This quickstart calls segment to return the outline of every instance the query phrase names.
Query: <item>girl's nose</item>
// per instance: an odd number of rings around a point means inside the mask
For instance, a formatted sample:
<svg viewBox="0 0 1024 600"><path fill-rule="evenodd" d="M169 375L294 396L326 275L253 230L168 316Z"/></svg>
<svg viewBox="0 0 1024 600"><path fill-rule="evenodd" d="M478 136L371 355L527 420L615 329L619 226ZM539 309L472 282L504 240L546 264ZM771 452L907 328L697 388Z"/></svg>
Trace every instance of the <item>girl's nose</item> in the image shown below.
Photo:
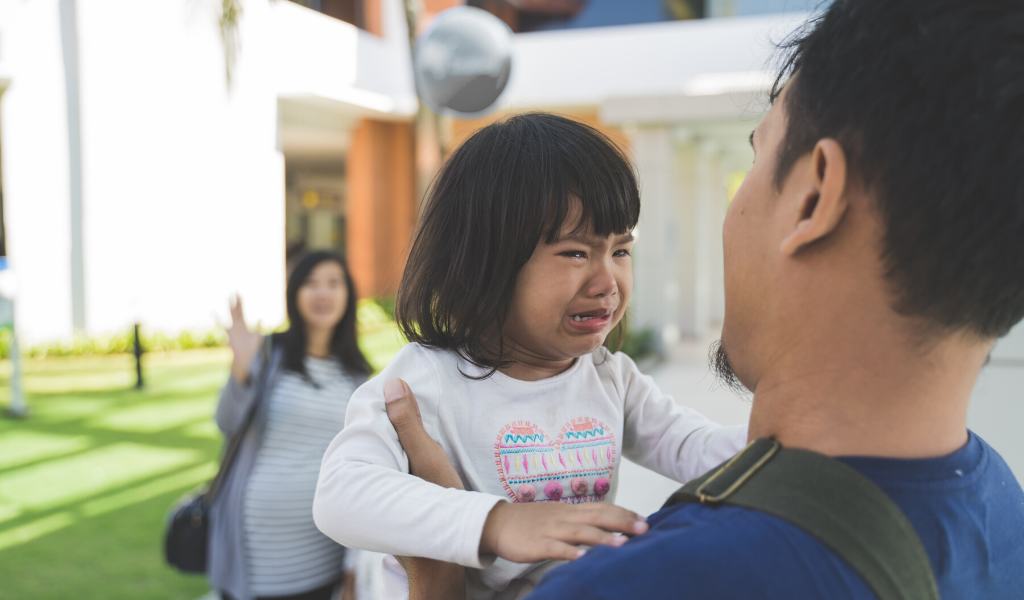
<svg viewBox="0 0 1024 600"><path fill-rule="evenodd" d="M606 261L602 261L588 282L586 290L588 296L601 298L617 294L617 282L611 269L611 266Z"/></svg>

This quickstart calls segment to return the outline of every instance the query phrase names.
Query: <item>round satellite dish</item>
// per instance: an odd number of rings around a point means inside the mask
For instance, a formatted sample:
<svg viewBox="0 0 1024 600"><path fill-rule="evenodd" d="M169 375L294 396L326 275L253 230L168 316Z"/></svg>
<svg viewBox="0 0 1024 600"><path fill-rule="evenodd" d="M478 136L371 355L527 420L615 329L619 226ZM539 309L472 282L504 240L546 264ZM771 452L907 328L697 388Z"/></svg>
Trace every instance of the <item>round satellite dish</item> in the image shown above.
<svg viewBox="0 0 1024 600"><path fill-rule="evenodd" d="M490 13L474 7L462 6L446 10L437 15L430 29L416 41L413 54L413 63L417 92L422 101L437 113L454 116L480 116L493 106L506 87L511 70L513 33L505 23Z"/></svg>

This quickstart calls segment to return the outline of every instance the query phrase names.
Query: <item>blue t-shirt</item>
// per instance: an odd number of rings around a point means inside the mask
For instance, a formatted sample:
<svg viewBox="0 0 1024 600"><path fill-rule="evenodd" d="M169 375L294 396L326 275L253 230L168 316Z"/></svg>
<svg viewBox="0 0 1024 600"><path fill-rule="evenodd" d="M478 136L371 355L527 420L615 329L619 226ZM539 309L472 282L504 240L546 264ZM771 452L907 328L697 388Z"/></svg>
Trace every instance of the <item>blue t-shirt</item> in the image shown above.
<svg viewBox="0 0 1024 600"><path fill-rule="evenodd" d="M831 600L875 598L867 586L849 566L810 535L783 520L752 510L731 506L711 507L688 503L661 510L649 518L650 530L619 548L595 547L579 560L552 570L529 598L533 600L580 598L590 599L782 599L827 598ZM916 531L931 561L941 598L949 600L1024 598L1024 492L1001 457L973 432L964 448L944 458L913 460L852 457L839 459L871 479L900 507Z"/></svg>

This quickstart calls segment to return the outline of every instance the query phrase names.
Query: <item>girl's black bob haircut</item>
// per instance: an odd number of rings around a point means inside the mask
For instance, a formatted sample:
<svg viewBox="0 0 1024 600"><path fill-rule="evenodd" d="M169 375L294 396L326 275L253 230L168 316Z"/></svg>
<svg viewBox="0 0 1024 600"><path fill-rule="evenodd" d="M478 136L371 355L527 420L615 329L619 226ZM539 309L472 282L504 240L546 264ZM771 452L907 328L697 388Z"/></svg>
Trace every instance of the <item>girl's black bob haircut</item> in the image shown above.
<svg viewBox="0 0 1024 600"><path fill-rule="evenodd" d="M542 240L552 244L568 219L575 218L573 233L589 232L601 236L628 234L637 224L640 211L639 184L630 160L608 137L592 127L563 117L544 113L530 113L511 117L483 127L469 138L446 161L426 197L396 299L396 319L404 335L412 342L454 351L473 364L493 371L511 363L504 357L504 331L518 274Z"/></svg>

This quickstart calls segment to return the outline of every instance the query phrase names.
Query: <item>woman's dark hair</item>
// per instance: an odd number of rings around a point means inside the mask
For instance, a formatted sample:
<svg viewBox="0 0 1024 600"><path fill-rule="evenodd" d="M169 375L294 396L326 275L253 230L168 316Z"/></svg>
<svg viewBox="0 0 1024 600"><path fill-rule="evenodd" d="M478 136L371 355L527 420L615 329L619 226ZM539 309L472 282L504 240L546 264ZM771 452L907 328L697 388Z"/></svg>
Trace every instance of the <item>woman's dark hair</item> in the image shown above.
<svg viewBox="0 0 1024 600"><path fill-rule="evenodd" d="M340 255L325 251L316 251L305 255L294 265L287 282L286 300L289 328L283 332L273 335L273 345L283 348L283 367L310 380L305 364L307 353L307 341L305 324L299 312L297 298L299 290L305 283L314 269L323 262L334 262L341 267L348 294L346 307L341 319L335 328L330 341L330 355L339 361L343 367L354 373L372 373L372 368L358 347L356 329L356 289L345 260Z"/></svg>
<svg viewBox="0 0 1024 600"><path fill-rule="evenodd" d="M1024 179L1019 172L1024 161L1024 3L1018 0L835 0L827 10L784 44L783 64L773 90L773 101L785 85L786 131L776 162L775 184L780 187L798 159L812 151L819 139L834 138L844 148L852 172L875 194L883 226L882 255L897 312L922 319L931 333L967 332L982 338L1000 337L1024 317Z"/></svg>
<svg viewBox="0 0 1024 600"><path fill-rule="evenodd" d="M466 360L493 373L498 367L509 364L504 355L504 330L518 274L542 240L551 244L578 204L582 214L574 225L577 233L592 227L597 236L628 233L639 220L640 203L637 179L628 157L606 136L588 125L552 114L532 113L510 117L480 129L461 145L445 163L427 195L398 292L395 310L398 325L410 341L459 353Z"/></svg>

